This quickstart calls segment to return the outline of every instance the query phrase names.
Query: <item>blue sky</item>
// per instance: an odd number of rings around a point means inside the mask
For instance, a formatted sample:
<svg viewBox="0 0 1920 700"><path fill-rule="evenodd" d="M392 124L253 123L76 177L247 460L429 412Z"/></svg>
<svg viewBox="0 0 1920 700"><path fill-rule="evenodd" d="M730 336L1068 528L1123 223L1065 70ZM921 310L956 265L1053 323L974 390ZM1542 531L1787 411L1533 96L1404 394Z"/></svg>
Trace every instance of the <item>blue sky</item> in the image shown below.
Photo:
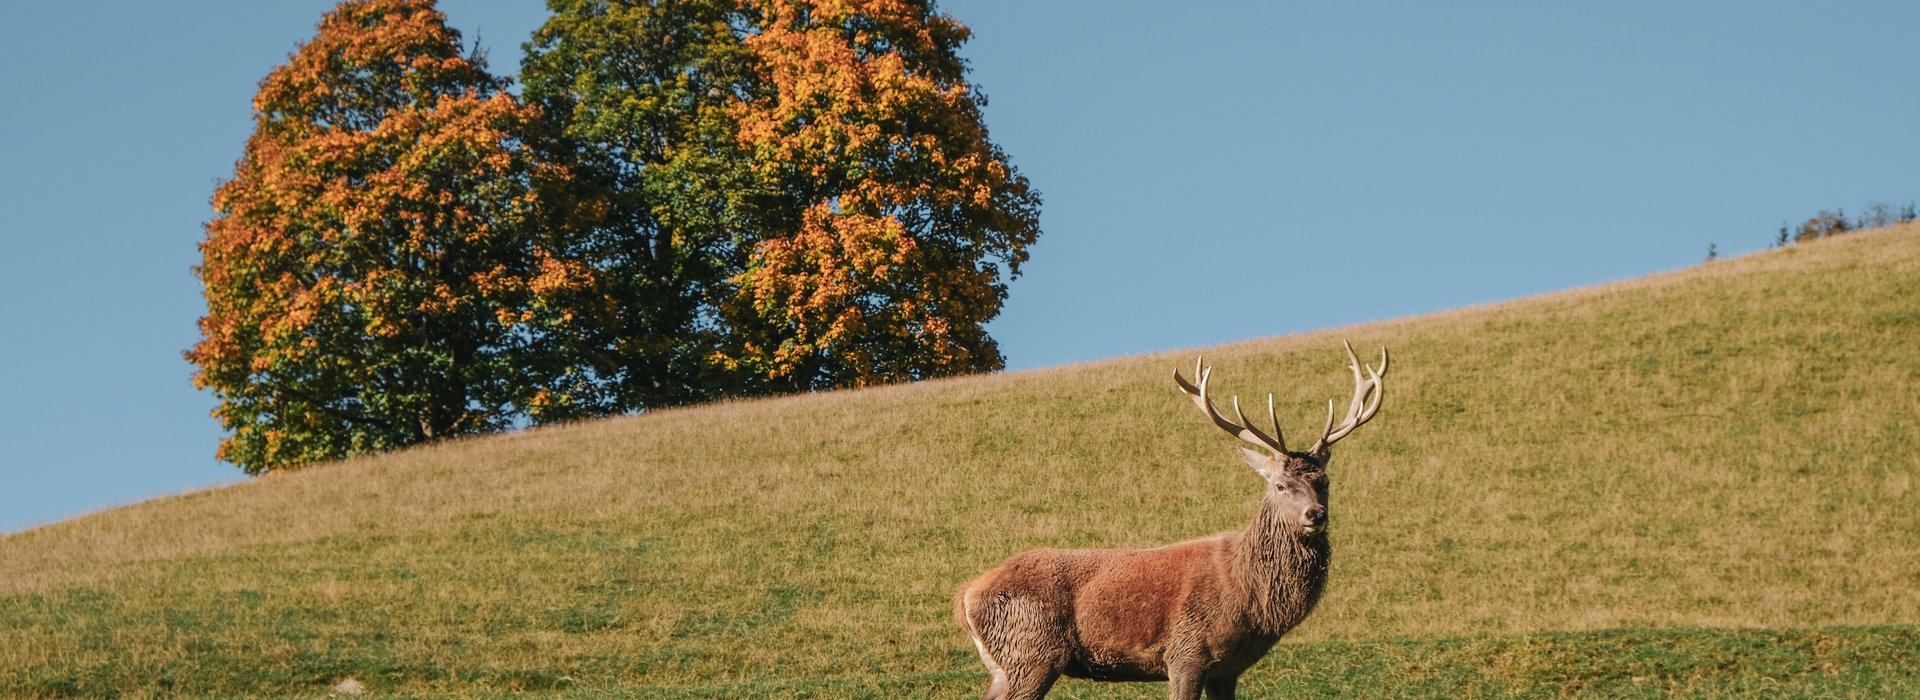
<svg viewBox="0 0 1920 700"><path fill-rule="evenodd" d="M1697 265L1713 243L1724 256L1766 247L1778 227L1829 208L1920 198L1920 64L1912 50L1920 2L1268 3L1050 2L955 0L941 5L977 32L964 52L991 103L986 114L994 138L1044 195L1043 234L993 331L1014 370L1265 336L1413 314ZM200 0L188 3L9 3L0 9L0 64L8 67L0 118L0 297L6 301L0 360L0 533L148 497L242 479L238 470L211 459L220 431L179 353L193 343L204 306L192 274L212 189L230 170L251 127L249 105L257 82L311 32L331 1ZM537 2L442 1L452 24L490 48L495 71L513 72L524 40L545 15Z"/></svg>

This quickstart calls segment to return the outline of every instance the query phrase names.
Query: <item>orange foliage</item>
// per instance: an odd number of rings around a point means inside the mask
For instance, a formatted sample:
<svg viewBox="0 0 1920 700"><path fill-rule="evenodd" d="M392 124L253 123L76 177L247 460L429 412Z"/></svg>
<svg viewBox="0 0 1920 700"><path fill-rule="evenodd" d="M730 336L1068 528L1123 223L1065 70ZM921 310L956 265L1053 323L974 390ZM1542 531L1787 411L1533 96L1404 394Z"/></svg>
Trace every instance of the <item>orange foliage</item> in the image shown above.
<svg viewBox="0 0 1920 700"><path fill-rule="evenodd" d="M995 257L1015 273L1037 231L1038 198L987 139L977 104L954 50L969 32L952 18L934 15L926 3L901 0L822 0L806 3L771 0L747 5L761 17L760 31L744 38L760 64L762 96L733 108L740 141L754 154L754 172L774 189L794 194L803 210L789 230L764 231L737 283L736 318L750 308L763 333L742 343L732 362L760 368L773 379L802 386L868 384L999 368L1002 358L980 327L998 312L1005 289Z"/></svg>
<svg viewBox="0 0 1920 700"><path fill-rule="evenodd" d="M205 287L209 313L199 322L204 339L188 353L198 386L213 389L222 402L213 412L230 432L218 454L253 473L500 426L516 405L564 405L565 392L542 386L541 364L564 360L534 358L521 327L532 322L560 326L571 320L571 305L592 295L593 272L547 251L540 241L534 188L566 179L566 170L537 160L522 141L539 112L499 90L504 84L460 52L459 41L429 0L344 1L320 23L319 34L264 80L254 103L259 122L233 177L217 190L198 271Z"/></svg>

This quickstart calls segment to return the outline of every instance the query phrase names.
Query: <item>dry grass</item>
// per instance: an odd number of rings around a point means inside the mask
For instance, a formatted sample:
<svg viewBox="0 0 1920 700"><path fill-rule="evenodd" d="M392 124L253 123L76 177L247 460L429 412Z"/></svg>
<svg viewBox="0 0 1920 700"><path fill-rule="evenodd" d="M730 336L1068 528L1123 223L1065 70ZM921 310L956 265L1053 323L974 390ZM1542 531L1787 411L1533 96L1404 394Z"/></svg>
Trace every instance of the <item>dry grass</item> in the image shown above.
<svg viewBox="0 0 1920 700"><path fill-rule="evenodd" d="M1151 546L1241 525L1259 485L1167 378L1193 356L1175 353L1012 374L672 411L439 445L148 502L0 538L0 694L242 693L312 691L351 675L379 690L431 692L749 684L785 679L933 678L941 696L975 692L972 652L951 621L948 595L958 583L1019 549L1035 546ZM1300 434L1317 427L1319 406L1350 391L1337 341L1394 349L1385 411L1337 450L1333 461L1335 576L1323 605L1290 639L1315 644L1631 628L1767 628L1920 623L1920 391L1920 226L1823 240L1659 276L1448 313L1211 348L1220 393L1275 393L1286 424ZM1278 683L1285 669L1268 663L1250 681Z"/></svg>

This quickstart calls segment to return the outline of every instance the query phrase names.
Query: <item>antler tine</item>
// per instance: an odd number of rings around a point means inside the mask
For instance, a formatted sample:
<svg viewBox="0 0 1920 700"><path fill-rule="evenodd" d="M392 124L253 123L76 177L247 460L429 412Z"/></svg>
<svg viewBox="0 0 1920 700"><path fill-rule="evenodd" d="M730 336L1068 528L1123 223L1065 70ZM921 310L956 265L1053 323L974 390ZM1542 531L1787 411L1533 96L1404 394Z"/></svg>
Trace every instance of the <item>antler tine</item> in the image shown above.
<svg viewBox="0 0 1920 700"><path fill-rule="evenodd" d="M1278 429L1277 417L1272 415L1271 394L1269 399L1270 417L1274 419L1275 429L1275 435L1269 436L1254 426L1242 413L1236 395L1231 398L1235 412L1243 429L1252 433L1262 445L1278 451L1280 454L1285 452L1284 440Z"/></svg>
<svg viewBox="0 0 1920 700"><path fill-rule="evenodd" d="M1383 402L1383 376L1387 369L1389 361L1387 350L1383 347L1380 369L1376 370L1370 365L1361 363L1353 352L1350 343L1344 343L1355 382L1355 392L1345 416L1336 429L1333 420L1333 402L1329 402L1328 423L1322 437L1309 452L1322 455L1335 442L1345 437L1375 416ZM1361 376L1363 367L1367 376Z"/></svg>
<svg viewBox="0 0 1920 700"><path fill-rule="evenodd" d="M1267 402L1269 410L1269 414L1274 433L1273 437L1283 452L1285 449L1285 444L1283 432L1274 407L1274 395L1269 393Z"/></svg>
<svg viewBox="0 0 1920 700"><path fill-rule="evenodd" d="M1221 429L1245 441L1269 450L1277 457L1285 457L1284 443L1252 427L1240 410L1236 395L1233 399L1234 409L1243 424L1237 424L1221 415L1213 405L1207 393L1207 385L1210 379L1211 367L1205 366L1203 357L1196 359L1195 373L1198 380L1197 386L1189 382L1176 370L1173 374L1174 379L1183 391L1192 397L1199 408Z"/></svg>
<svg viewBox="0 0 1920 700"><path fill-rule="evenodd" d="M1382 347L1382 360L1379 371L1375 371L1370 365L1365 367L1371 376L1373 399L1370 407L1363 411L1355 427L1372 419L1382 405L1384 386L1382 379L1387 370L1388 360L1387 349Z"/></svg>
<svg viewBox="0 0 1920 700"><path fill-rule="evenodd" d="M1367 369L1370 376L1368 389L1370 399L1330 436L1330 442L1344 437L1373 417L1381 405L1381 396L1379 376L1369 365Z"/></svg>
<svg viewBox="0 0 1920 700"><path fill-rule="evenodd" d="M1358 389L1363 386L1363 378L1360 368L1361 363L1357 358L1351 346L1350 342L1343 340L1343 346L1349 358L1349 368L1353 376L1353 380L1357 390L1351 401L1343 422L1352 420L1364 406L1367 394Z"/></svg>
<svg viewBox="0 0 1920 700"><path fill-rule="evenodd" d="M1327 406L1327 417L1325 426L1322 432L1322 436L1309 450L1309 454L1323 454L1325 450L1329 447L1331 443L1326 437L1333 432L1334 420L1334 400L1329 398Z"/></svg>

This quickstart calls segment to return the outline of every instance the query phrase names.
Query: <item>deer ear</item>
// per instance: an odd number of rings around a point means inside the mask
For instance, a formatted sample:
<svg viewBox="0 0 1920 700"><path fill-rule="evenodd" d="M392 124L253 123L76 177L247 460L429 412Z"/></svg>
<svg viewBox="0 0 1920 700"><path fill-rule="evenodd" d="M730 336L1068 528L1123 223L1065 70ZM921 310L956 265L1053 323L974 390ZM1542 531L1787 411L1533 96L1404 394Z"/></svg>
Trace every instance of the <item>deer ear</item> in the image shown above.
<svg viewBox="0 0 1920 700"><path fill-rule="evenodd" d="M1236 448L1245 463L1263 476L1269 478L1284 471L1283 465L1271 455L1245 448Z"/></svg>

